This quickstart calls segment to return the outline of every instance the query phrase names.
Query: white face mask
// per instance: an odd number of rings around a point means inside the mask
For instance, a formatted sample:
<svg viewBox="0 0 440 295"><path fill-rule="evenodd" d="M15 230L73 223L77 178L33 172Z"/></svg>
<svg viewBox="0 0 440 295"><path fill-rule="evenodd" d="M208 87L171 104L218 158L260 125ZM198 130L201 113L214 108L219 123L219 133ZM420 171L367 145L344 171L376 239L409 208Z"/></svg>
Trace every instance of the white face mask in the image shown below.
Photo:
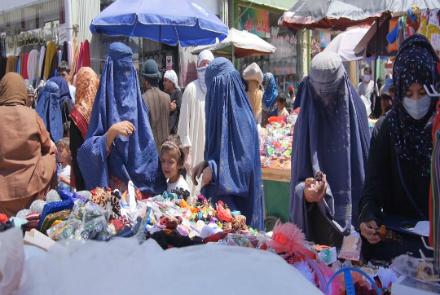
<svg viewBox="0 0 440 295"><path fill-rule="evenodd" d="M371 75L364 75L363 78L364 83L365 82L369 82L371 79Z"/></svg>
<svg viewBox="0 0 440 295"><path fill-rule="evenodd" d="M431 97L427 95L426 95L421 98L417 100L412 99L408 97L404 97L403 100L403 105L406 110L410 116L416 120L418 120L424 117L428 112L430 108L431 104Z"/></svg>
<svg viewBox="0 0 440 295"><path fill-rule="evenodd" d="M204 67L197 68L197 74L200 85L203 91L204 89L205 93L207 89L205 82L205 75L207 67L208 66Z"/></svg>

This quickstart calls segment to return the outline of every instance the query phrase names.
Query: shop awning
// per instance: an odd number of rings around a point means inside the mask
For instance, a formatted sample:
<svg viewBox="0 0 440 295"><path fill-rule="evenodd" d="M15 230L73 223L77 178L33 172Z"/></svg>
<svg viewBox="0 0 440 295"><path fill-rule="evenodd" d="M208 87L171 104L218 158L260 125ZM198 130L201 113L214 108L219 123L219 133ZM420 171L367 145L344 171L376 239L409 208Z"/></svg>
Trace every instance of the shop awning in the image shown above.
<svg viewBox="0 0 440 295"><path fill-rule="evenodd" d="M343 32L337 35L328 45L323 51L330 51L335 53L339 55L343 61L352 61L359 60L363 58L362 54L356 55L355 51L355 47L368 31L370 27L365 27L361 28L354 28Z"/></svg>
<svg viewBox="0 0 440 295"><path fill-rule="evenodd" d="M327 29L342 30L348 27L364 23L372 23L374 19L380 16L382 12L386 10L386 1L368 0L299 0L287 11L281 17L279 21L279 25L295 29L307 28L310 29Z"/></svg>
<svg viewBox="0 0 440 295"><path fill-rule="evenodd" d="M298 0L247 0L242 2L247 2L260 5L269 7L285 11L292 7Z"/></svg>
<svg viewBox="0 0 440 295"><path fill-rule="evenodd" d="M231 28L228 33L228 37L223 40L223 41L213 45L208 46L204 46L198 47L192 51L193 54L197 54L203 50L208 49L215 52L218 51L224 52L229 55L232 54L232 47L234 50L234 56L237 58L248 56L257 56L274 53L276 51L276 47L267 42L258 36L252 33L245 31L240 31L234 28Z"/></svg>
<svg viewBox="0 0 440 295"><path fill-rule="evenodd" d="M279 20L279 25L295 29L300 29L304 28L311 29L324 29L343 30L349 27L366 23L370 24L375 20L388 13L403 13L414 6L423 9L429 8L431 9L440 7L440 0L299 0L287 11L283 15Z"/></svg>

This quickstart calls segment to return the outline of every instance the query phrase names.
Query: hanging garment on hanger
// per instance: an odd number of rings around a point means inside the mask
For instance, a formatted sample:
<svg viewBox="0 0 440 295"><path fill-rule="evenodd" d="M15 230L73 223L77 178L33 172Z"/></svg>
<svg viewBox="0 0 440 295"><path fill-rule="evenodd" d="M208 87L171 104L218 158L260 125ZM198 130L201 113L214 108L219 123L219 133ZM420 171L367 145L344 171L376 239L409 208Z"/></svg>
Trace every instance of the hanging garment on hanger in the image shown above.
<svg viewBox="0 0 440 295"><path fill-rule="evenodd" d="M69 62L68 61L68 42L66 41L63 42L62 51L62 58L61 58L62 60L67 62L69 65L70 66Z"/></svg>
<svg viewBox="0 0 440 295"><path fill-rule="evenodd" d="M0 80L2 79L6 72L7 60L7 58L3 56L1 56L0 59Z"/></svg>
<svg viewBox="0 0 440 295"><path fill-rule="evenodd" d="M21 74L21 65L22 59L20 55L16 57L18 58L17 59L15 72Z"/></svg>
<svg viewBox="0 0 440 295"><path fill-rule="evenodd" d="M43 45L40 50L39 61L37 73L37 80L44 79L44 73L43 75L44 70L44 66L46 50L46 47Z"/></svg>
<svg viewBox="0 0 440 295"><path fill-rule="evenodd" d="M83 47L84 52L83 56L82 65L84 67L90 67L91 63L90 56L90 45L88 40L85 40Z"/></svg>
<svg viewBox="0 0 440 295"><path fill-rule="evenodd" d="M72 71L73 69L73 59L74 57L73 46L72 42L69 41L68 44L68 60L69 66L71 69L71 71L73 72L75 71Z"/></svg>
<svg viewBox="0 0 440 295"><path fill-rule="evenodd" d="M24 80L29 79L28 72L28 63L29 53L23 53L23 57L22 68L22 76Z"/></svg>
<svg viewBox="0 0 440 295"><path fill-rule="evenodd" d="M36 49L34 49L30 51L28 59L27 72L28 70L28 78L31 82L34 86L34 84L36 81L37 71L39 67L39 51Z"/></svg>
<svg viewBox="0 0 440 295"><path fill-rule="evenodd" d="M52 68L51 67L55 58L57 50L56 51L56 46L54 42L50 41L47 46L45 57L44 68L44 80L48 80L51 75L52 71L51 72Z"/></svg>

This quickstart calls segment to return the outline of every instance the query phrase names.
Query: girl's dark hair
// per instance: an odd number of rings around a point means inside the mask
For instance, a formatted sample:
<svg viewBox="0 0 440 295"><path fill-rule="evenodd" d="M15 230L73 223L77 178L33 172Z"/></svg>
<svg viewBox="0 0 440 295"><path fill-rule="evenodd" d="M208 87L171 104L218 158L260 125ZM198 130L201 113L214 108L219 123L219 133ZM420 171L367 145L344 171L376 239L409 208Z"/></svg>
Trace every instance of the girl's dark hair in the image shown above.
<svg viewBox="0 0 440 295"><path fill-rule="evenodd" d="M180 146L180 141L178 137L176 136L169 136L167 140L163 143L160 149L160 156L161 156L166 152L174 152L178 157L177 159L178 165L181 169L184 165L185 157L183 150Z"/></svg>
<svg viewBox="0 0 440 295"><path fill-rule="evenodd" d="M280 93L277 97L277 99L276 97L277 102L283 103L285 106L287 103L287 98L286 94L282 93Z"/></svg>

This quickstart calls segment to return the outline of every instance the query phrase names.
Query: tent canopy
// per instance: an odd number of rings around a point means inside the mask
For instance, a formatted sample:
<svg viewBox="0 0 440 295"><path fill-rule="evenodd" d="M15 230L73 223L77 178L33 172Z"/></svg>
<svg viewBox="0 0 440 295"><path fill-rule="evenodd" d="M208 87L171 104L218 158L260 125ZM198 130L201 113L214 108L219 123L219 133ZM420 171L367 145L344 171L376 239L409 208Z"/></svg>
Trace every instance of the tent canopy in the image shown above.
<svg viewBox="0 0 440 295"><path fill-rule="evenodd" d="M213 45L200 47L197 48L192 51L193 54L197 54L203 50L208 49L215 52L224 52L228 54L232 53L232 47L234 50L234 56L237 58L248 56L256 56L274 53L276 51L276 47L275 47L258 36L252 33L245 31L240 31L234 28L231 28L228 33L228 37L223 40L223 41Z"/></svg>
<svg viewBox="0 0 440 295"><path fill-rule="evenodd" d="M118 0L105 9L96 17L91 21L90 30L94 33L101 33L109 35L135 36L145 38L170 45L192 46L215 43L217 39L222 40L227 36L228 30L227 26L216 16L194 2L189 0L167 0L165 5L164 0Z"/></svg>
<svg viewBox="0 0 440 295"><path fill-rule="evenodd" d="M414 5L421 9L432 8L440 8L440 0L300 0L295 3L291 9L283 14L279 20L279 25L296 29L306 28L311 29L326 29L343 30L349 27L365 23L371 24L374 20L379 18L386 13L400 13L405 12Z"/></svg>

